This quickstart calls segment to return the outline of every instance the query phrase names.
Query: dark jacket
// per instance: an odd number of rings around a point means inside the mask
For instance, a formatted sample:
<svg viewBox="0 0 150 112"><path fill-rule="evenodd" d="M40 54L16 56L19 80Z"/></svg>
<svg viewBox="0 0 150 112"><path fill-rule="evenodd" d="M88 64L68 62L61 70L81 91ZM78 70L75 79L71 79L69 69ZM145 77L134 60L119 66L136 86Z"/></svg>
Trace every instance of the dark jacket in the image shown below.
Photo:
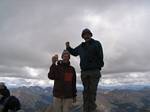
<svg viewBox="0 0 150 112"><path fill-rule="evenodd" d="M103 50L100 42L96 40L92 39L87 42L83 42L78 46L74 49L70 47L67 48L67 49L72 55L77 56L79 55L80 57L80 67L82 71L97 69L101 69L100 70L102 69L100 68L104 66L103 55Z"/></svg>
<svg viewBox="0 0 150 112"><path fill-rule="evenodd" d="M8 112L8 110L10 110L14 112L18 111L19 109L20 111L21 105L19 100L17 100L19 99L14 96L9 96L6 100L4 104L3 112Z"/></svg>
<svg viewBox="0 0 150 112"><path fill-rule="evenodd" d="M68 64L61 62L63 61L59 61L57 65L56 64L52 64L50 68L50 70L48 74L48 78L52 80L54 80L53 94L55 97L62 98L71 98L76 97L76 91L77 93L76 86L76 74L75 70L72 66L71 67L69 62Z"/></svg>

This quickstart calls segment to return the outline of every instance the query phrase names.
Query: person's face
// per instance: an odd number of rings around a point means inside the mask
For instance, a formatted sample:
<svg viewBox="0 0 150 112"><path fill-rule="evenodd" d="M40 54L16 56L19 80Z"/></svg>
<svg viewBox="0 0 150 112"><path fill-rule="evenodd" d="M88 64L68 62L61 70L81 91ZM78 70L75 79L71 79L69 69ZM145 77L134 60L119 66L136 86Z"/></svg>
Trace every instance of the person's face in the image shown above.
<svg viewBox="0 0 150 112"><path fill-rule="evenodd" d="M70 58L70 57L68 53L63 54L63 58L62 56L63 62L68 63Z"/></svg>
<svg viewBox="0 0 150 112"><path fill-rule="evenodd" d="M86 42L88 40L91 39L91 34L89 33L84 33L82 37Z"/></svg>

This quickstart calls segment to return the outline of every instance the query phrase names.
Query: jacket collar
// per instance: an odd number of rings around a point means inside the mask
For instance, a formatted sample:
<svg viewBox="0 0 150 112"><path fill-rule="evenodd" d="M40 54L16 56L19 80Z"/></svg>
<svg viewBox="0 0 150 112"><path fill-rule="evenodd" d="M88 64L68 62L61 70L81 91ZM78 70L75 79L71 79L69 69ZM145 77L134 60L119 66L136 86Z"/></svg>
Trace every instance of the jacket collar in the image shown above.
<svg viewBox="0 0 150 112"><path fill-rule="evenodd" d="M86 42L82 42L82 46L85 46L87 44L92 44L93 41L94 43L94 39L92 37L90 40Z"/></svg>
<svg viewBox="0 0 150 112"><path fill-rule="evenodd" d="M70 60L68 63L64 63L63 60L59 60L57 63L58 65L69 66L70 66Z"/></svg>

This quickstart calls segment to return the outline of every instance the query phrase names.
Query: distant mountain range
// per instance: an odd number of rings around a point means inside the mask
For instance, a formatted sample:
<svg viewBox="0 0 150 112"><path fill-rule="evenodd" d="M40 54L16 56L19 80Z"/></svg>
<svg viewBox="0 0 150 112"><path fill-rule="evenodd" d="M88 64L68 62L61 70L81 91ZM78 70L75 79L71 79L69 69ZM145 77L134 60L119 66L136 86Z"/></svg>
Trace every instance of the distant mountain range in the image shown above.
<svg viewBox="0 0 150 112"><path fill-rule="evenodd" d="M150 88L150 84L138 84L140 85L136 84L122 84L124 85L120 84L122 85L102 85L98 87L105 90L110 90L119 89L120 90L127 89L130 90L128 89L133 90L140 90L146 88Z"/></svg>
<svg viewBox="0 0 150 112"><path fill-rule="evenodd" d="M145 88L137 89L130 89L132 88L126 89L113 89L113 90L106 88L108 89L99 89L97 95L97 103L98 107L97 107L99 112L150 112L150 88L148 87L143 87ZM23 87L13 88L11 89L11 93L17 97L18 97L21 102L22 106L22 109L26 111L24 112L45 112L45 111L49 105L52 105L52 99L53 101L52 94L52 88L49 87L45 88L40 87L36 86L31 86L33 87ZM80 111L82 107L82 92L79 88L78 94L77 101L73 106L72 112L80 112Z"/></svg>
<svg viewBox="0 0 150 112"><path fill-rule="evenodd" d="M19 98L20 101L22 105L22 109L26 111L24 112L44 112L44 111L48 106L49 105L52 103L52 88L44 88L36 86L28 87L27 87L23 86L25 87L13 88L11 90L12 95L17 96L15 97Z"/></svg>

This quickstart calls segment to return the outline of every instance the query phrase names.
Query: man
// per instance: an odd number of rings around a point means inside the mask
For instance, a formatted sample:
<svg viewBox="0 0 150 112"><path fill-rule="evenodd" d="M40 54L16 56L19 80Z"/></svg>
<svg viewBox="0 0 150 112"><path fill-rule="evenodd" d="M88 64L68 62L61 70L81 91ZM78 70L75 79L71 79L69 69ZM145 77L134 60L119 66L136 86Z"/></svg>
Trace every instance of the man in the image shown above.
<svg viewBox="0 0 150 112"><path fill-rule="evenodd" d="M48 74L48 78L52 80L54 80L53 94L54 98L53 103L53 111L56 112L70 112L70 109L72 105L73 104L71 103L76 101L76 91L77 93L76 86L76 73L74 67L73 68L70 64L69 58L70 60L70 53L66 50L64 50L62 54L62 60L60 61L58 61L58 55L53 56L52 59L52 66L51 64L50 70ZM57 65L56 63L57 61Z"/></svg>
<svg viewBox="0 0 150 112"><path fill-rule="evenodd" d="M83 106L83 111L86 112L95 112L97 106L95 102L96 100L96 93L99 80L101 76L100 69L104 66L103 57L103 50L100 42L91 38L92 36L92 32L88 29L87 28L82 31L82 37L85 41L86 42L82 42L80 45L73 49L72 47L71 49L69 42L66 42L66 48L72 55L77 56L79 55L80 57L80 61L81 75L81 79L84 87L83 96L83 101L84 99Z"/></svg>

